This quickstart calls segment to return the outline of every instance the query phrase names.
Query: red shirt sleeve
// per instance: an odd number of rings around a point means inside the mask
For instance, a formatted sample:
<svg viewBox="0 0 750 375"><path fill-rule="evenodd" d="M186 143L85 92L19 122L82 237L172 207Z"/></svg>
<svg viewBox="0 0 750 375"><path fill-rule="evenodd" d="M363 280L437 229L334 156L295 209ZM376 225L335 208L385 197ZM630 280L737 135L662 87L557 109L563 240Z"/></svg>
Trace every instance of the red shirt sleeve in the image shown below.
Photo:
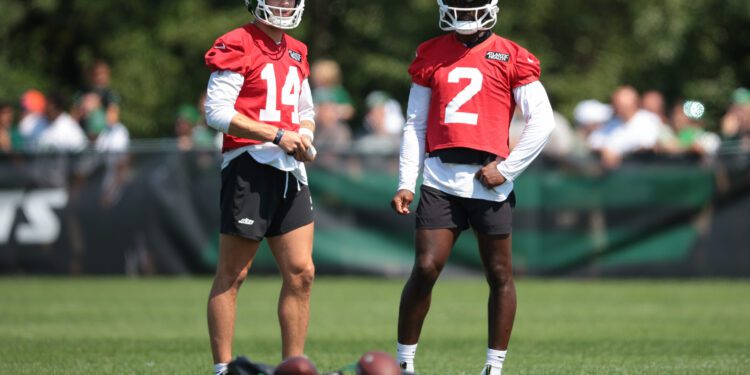
<svg viewBox="0 0 750 375"><path fill-rule="evenodd" d="M413 82L421 86L428 87L432 87L432 79L434 68L433 70L424 54L424 49L421 45L417 50L416 56L409 68L408 71L412 78Z"/></svg>
<svg viewBox="0 0 750 375"><path fill-rule="evenodd" d="M303 80L309 78L310 74L310 67L308 57L308 50L306 45L303 45L302 48L303 61L302 66L302 70Z"/></svg>
<svg viewBox="0 0 750 375"><path fill-rule="evenodd" d="M245 44L242 37L231 32L217 39L212 48L207 51L205 55L205 63L212 72L217 71L226 70L242 74L247 75L249 68L250 57L246 50Z"/></svg>
<svg viewBox="0 0 750 375"><path fill-rule="evenodd" d="M511 87L515 88L540 80L541 70L540 61L526 49L518 47L518 49L514 66L514 78Z"/></svg>

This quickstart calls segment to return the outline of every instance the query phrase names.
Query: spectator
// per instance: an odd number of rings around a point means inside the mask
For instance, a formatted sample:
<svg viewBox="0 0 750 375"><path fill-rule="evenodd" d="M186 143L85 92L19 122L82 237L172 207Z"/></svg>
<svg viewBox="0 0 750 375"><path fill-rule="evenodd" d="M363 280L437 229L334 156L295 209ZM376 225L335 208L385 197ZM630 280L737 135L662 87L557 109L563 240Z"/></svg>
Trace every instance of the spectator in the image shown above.
<svg viewBox="0 0 750 375"><path fill-rule="evenodd" d="M583 101L577 104L574 110L574 119L577 124L576 136L574 149L578 155L582 155L588 153L589 149L587 145L587 141L591 134L599 129L613 117L613 111L611 106L592 99Z"/></svg>
<svg viewBox="0 0 750 375"><path fill-rule="evenodd" d="M684 152L698 154L702 156L711 156L715 154L719 147L721 142L719 136L704 129L702 119L704 108L701 103L693 101L681 101L674 105L672 112L672 119L674 128L676 133L680 148Z"/></svg>
<svg viewBox="0 0 750 375"><path fill-rule="evenodd" d="M32 133L32 141L33 149L37 151L59 151L66 152L83 150L87 145L87 141L86 136L79 125L69 114L65 112L66 104L63 96L58 93L53 93L48 95L44 113L44 120L39 122L37 126Z"/></svg>
<svg viewBox="0 0 750 375"><path fill-rule="evenodd" d="M732 93L732 103L727 112L722 119L721 126L722 137L724 141L731 145L738 145L742 151L746 151L750 150L750 90L743 88L739 88Z"/></svg>
<svg viewBox="0 0 750 375"><path fill-rule="evenodd" d="M669 119L666 113L666 106L664 97L659 91L651 90L643 94L641 104L641 108L658 116L660 120L658 141L655 147L656 151L672 154L679 153L681 149L677 138L673 129L670 125Z"/></svg>
<svg viewBox="0 0 750 375"><path fill-rule="evenodd" d="M130 137L128 129L120 122L107 121L107 127L101 131L96 140L95 146L96 150L102 153L106 153L103 159L105 170L104 176L102 180L102 194L100 198L101 207L110 208L120 200L126 182L130 167L130 157L127 152L130 146Z"/></svg>
<svg viewBox="0 0 750 375"><path fill-rule="evenodd" d="M313 98L315 105L315 146L318 150L315 165L334 169L349 168L346 164L350 161L341 154L350 150L352 142L352 133L349 125L341 119L338 105L332 95L327 91L319 91L313 94Z"/></svg>
<svg viewBox="0 0 750 375"><path fill-rule="evenodd" d="M317 160L317 163L325 163L321 158L322 154L326 151L337 153L350 149L352 137L350 126L342 120L335 98L328 91L319 91L314 94L314 100L316 107L316 118L315 141L316 147L321 153Z"/></svg>
<svg viewBox="0 0 750 375"><path fill-rule="evenodd" d="M94 140L109 125L119 124L120 110L119 106L120 98L110 87L111 74L109 65L104 60L96 60L87 68L85 73L86 79L86 85L75 96L75 103L72 112L73 118L83 126L90 140Z"/></svg>
<svg viewBox="0 0 750 375"><path fill-rule="evenodd" d="M653 151L657 144L660 129L659 125L660 121L658 116L639 108L640 101L638 92L632 86L624 86L617 89L612 96L612 101L615 117L606 123L590 135L588 141L590 147L601 154L603 166L607 168L615 168L619 166L623 157L629 154L644 151Z"/></svg>
<svg viewBox="0 0 750 375"><path fill-rule="evenodd" d="M37 90L32 89L27 91L21 96L20 101L22 112L19 123L19 131L25 145L28 145L33 137L33 132L39 128L40 123L44 121L44 110L46 106L46 99L43 93Z"/></svg>
<svg viewBox="0 0 750 375"><path fill-rule="evenodd" d="M196 127L202 129L197 132L200 133L196 138L200 138L199 144L203 145L206 137L210 137L210 142L206 145L212 147L218 150L222 150L223 140L223 133L217 131L208 125L206 118L205 104L207 96L205 90L198 99L197 107L196 107L199 113L199 119Z"/></svg>
<svg viewBox="0 0 750 375"><path fill-rule="evenodd" d="M117 153L122 153L128 151L130 144L130 138L128 129L120 122L115 122L107 121L107 125L100 133L96 139L95 144L95 149L100 152Z"/></svg>
<svg viewBox="0 0 750 375"><path fill-rule="evenodd" d="M649 90L643 94L641 102L641 108L654 114L659 117L663 124L668 124L669 120L666 111L666 106L663 94L661 92L654 90Z"/></svg>
<svg viewBox="0 0 750 375"><path fill-rule="evenodd" d="M196 109L198 116L192 132L192 136L194 145L201 148L214 148L217 144L220 145L221 139L217 137L223 138L220 133L218 133L209 127L208 126L205 119L205 113L203 109L205 106L206 93L204 92L199 98Z"/></svg>
<svg viewBox="0 0 750 375"><path fill-rule="evenodd" d="M555 127L550 136L547 143L542 151L545 155L557 158L568 156L574 151L575 143L573 131L569 121L563 115L558 112L553 110L553 115L555 123ZM512 150L520 138L526 122L523 117L521 109L517 107L511 121L509 135L509 145Z"/></svg>
<svg viewBox="0 0 750 375"><path fill-rule="evenodd" d="M342 76L340 67L336 61L328 59L321 59L312 64L310 77L314 95L324 95L332 97L337 109L339 117L342 121L347 121L351 120L355 112L350 95L342 84Z"/></svg>
<svg viewBox="0 0 750 375"><path fill-rule="evenodd" d="M553 114L555 126L542 153L554 157L562 157L572 154L574 147L574 133L571 125L567 118L557 111L553 110Z"/></svg>
<svg viewBox="0 0 750 375"><path fill-rule="evenodd" d="M382 91L373 91L366 97L365 102L368 109L364 125L365 129L369 130L370 122L376 121L384 121L385 130L389 133L400 137L405 123L405 120L400 103L392 98L386 93ZM380 118L381 114L384 117Z"/></svg>
<svg viewBox="0 0 750 375"><path fill-rule="evenodd" d="M193 130L200 118L200 114L192 105L185 104L180 106L177 112L174 128L178 149L185 151L193 149L195 145L194 134Z"/></svg>
<svg viewBox="0 0 750 375"><path fill-rule="evenodd" d="M7 103L0 103L0 153L8 153L22 149L22 141L20 133L14 126L15 115L13 106Z"/></svg>
<svg viewBox="0 0 750 375"><path fill-rule="evenodd" d="M374 91L367 96L365 101L369 112L365 115L364 129L369 132L356 141L355 145L355 149L360 152L368 154L396 154L400 146L400 129L403 129L404 119L399 104L382 91Z"/></svg>

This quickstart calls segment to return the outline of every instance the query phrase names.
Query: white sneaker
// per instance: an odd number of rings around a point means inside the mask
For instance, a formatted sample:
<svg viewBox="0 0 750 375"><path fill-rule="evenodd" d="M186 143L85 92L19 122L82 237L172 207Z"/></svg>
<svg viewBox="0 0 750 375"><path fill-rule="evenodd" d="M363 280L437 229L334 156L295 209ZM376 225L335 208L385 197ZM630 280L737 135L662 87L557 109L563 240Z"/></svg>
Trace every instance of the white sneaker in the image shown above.
<svg viewBox="0 0 750 375"><path fill-rule="evenodd" d="M493 367L492 365L488 364L486 364L483 370L482 369L481 375L501 375L502 369L502 368Z"/></svg>
<svg viewBox="0 0 750 375"><path fill-rule="evenodd" d="M407 363L406 362L402 362L398 364L401 369L401 374L404 375L414 375L417 373L412 369L408 369Z"/></svg>

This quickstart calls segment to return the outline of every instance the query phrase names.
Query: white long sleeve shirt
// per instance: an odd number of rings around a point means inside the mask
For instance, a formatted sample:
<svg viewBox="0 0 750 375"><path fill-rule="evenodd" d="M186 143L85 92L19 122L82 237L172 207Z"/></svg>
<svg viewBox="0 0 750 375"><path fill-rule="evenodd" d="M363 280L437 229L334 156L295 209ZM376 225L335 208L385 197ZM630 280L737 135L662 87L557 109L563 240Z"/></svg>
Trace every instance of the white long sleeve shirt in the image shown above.
<svg viewBox="0 0 750 375"><path fill-rule="evenodd" d="M79 152L85 149L88 144L88 139L78 123L68 113L62 113L57 118L50 122L46 119L39 121L31 132L32 136L31 148L37 151L74 152Z"/></svg>
<svg viewBox="0 0 750 375"><path fill-rule="evenodd" d="M398 190L405 189L414 193L420 170L423 170L423 184L455 196L499 202L505 201L513 190L513 182L531 163L543 149L555 125L553 113L547 94L541 82L537 81L521 86L513 90L515 101L522 111L526 124L519 141L506 160L498 164L498 170L506 179L505 183L492 189L485 188L474 176L481 166L473 165L444 163L437 157L426 158L425 149L425 142L430 101L432 92L430 88L414 84L411 88L400 156L399 179Z"/></svg>
<svg viewBox="0 0 750 375"><path fill-rule="evenodd" d="M233 117L238 113L234 107L244 82L244 75L229 71L218 71L211 74L208 85L205 104L206 120L208 125L223 133L227 133ZM229 165L232 160L247 152L259 163L269 165L283 171L291 172L301 184L308 184L304 163L298 161L292 156L288 155L279 147L271 142L267 142L259 145L251 145L228 151L223 154L222 169ZM302 84L298 109L300 121L309 121L314 123L314 107L309 83L306 78Z"/></svg>

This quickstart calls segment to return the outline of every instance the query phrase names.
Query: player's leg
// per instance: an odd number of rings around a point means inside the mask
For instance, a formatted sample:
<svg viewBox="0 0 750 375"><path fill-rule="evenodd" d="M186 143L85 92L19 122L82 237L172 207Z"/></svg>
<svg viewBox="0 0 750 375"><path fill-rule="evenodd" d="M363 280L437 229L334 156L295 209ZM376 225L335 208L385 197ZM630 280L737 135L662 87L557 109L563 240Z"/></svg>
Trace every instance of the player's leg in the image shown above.
<svg viewBox="0 0 750 375"><path fill-rule="evenodd" d="M466 201L470 211L470 221L475 230L480 254L490 291L488 301L488 344L486 361L483 374L490 375L500 374L504 362L516 312L516 294L512 271L511 234L512 214L515 198L512 194L506 202L490 202L478 200Z"/></svg>
<svg viewBox="0 0 750 375"><path fill-rule="evenodd" d="M477 233L477 237L482 261L484 266L487 281L490 288L488 303L488 346L485 366L482 375L500 375L505 358L516 312L516 292L512 274L511 247L512 238L510 234L502 235L490 235Z"/></svg>
<svg viewBox="0 0 750 375"><path fill-rule="evenodd" d="M425 318L430 308L432 289L447 261L452 248L461 232L469 227L466 213L458 203L459 199L434 188L423 185L416 215L415 261L409 278L402 293L399 311L397 357L400 366L407 372L414 372L414 360L417 344Z"/></svg>
<svg viewBox="0 0 750 375"><path fill-rule="evenodd" d="M402 292L399 311L398 328L397 360L401 368L408 373L414 373L414 359L416 355L417 344L420 336L423 324L430 307L432 290L449 257L452 247L460 233L459 229L425 229L416 231L416 255L411 274Z"/></svg>
<svg viewBox="0 0 750 375"><path fill-rule="evenodd" d="M220 199L221 214L220 221L220 251L216 274L210 294L208 305L208 317L209 331L216 372L220 372L222 365L230 361L232 356L232 342L235 318L237 292L247 273L268 225L269 202L273 202L274 194L279 186L272 186L275 180L283 181L283 175L277 176L274 168L258 164L248 153L234 159L221 171L222 181Z"/></svg>
<svg viewBox="0 0 750 375"><path fill-rule="evenodd" d="M449 257L452 247L461 232L457 229L435 229L427 230L423 229L416 232L416 255L411 274L403 290L400 304L398 326L398 340L400 344L409 345L417 343L420 335L423 323L430 307L432 290Z"/></svg>
<svg viewBox="0 0 750 375"><path fill-rule="evenodd" d="M280 324L282 337L282 354L283 358L303 355L308 326L310 297L315 271L312 256L314 224L310 223L302 227L278 236L268 238L268 242L278 265L282 278L282 286L278 303L278 316Z"/></svg>
<svg viewBox="0 0 750 375"><path fill-rule="evenodd" d="M219 257L216 273L210 293L207 311L210 340L214 363L219 364L225 364L231 361L232 355L232 343L236 311L236 301L238 290L245 279L249 268L258 250L259 242L236 236L223 234L220 236Z"/></svg>
<svg viewBox="0 0 750 375"><path fill-rule="evenodd" d="M511 247L512 238L510 234L506 235L488 235L477 233L478 242L482 261L485 269L486 278L490 288L488 304L488 348L503 351L507 350L516 311L516 292L512 272Z"/></svg>

